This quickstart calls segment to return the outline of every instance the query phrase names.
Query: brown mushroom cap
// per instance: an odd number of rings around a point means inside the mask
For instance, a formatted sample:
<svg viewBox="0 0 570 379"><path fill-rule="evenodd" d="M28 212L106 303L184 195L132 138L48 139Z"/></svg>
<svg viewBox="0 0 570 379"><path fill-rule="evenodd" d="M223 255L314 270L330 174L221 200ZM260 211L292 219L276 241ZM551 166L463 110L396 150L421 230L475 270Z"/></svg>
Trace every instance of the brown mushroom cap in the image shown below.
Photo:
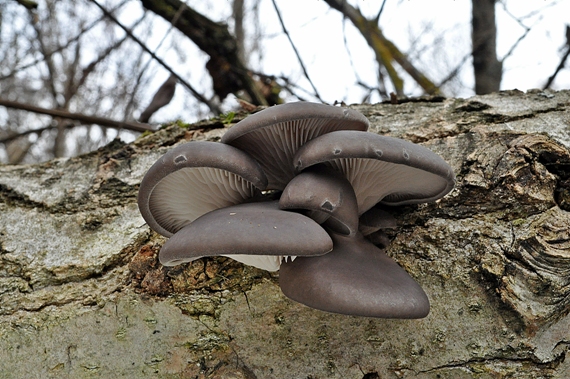
<svg viewBox="0 0 570 379"><path fill-rule="evenodd" d="M337 234L331 234L334 245L333 251L325 255L316 257L299 257L292 262L286 261L281 266L279 276L280 287L285 295L293 300L314 308L330 312L361 316L389 318L423 318L429 313L429 300L420 286L393 260L358 233L356 236L341 236Z"/></svg>
<svg viewBox="0 0 570 379"><path fill-rule="evenodd" d="M281 196L279 203L281 209L292 210L304 210L308 216L334 232L345 235L355 233L358 229L358 208L355 194L351 184L339 172L322 165L315 165L294 177L285 188Z"/></svg>
<svg viewBox="0 0 570 379"><path fill-rule="evenodd" d="M255 160L245 153L231 146L215 142L193 141L176 147L165 154L150 168L141 182L138 198L139 209L143 217L152 229L165 236L170 236L200 216L215 209L237 204L260 194L267 184L267 180L262 170Z"/></svg>
<svg viewBox="0 0 570 379"><path fill-rule="evenodd" d="M311 219L298 213L280 210L277 201L240 204L212 211L200 217L180 230L164 244L159 254L160 261L163 265L170 266L192 261L205 256L227 256L247 264L271 271L277 270L283 258L289 256L313 256L325 254L333 250L332 240L323 228Z"/></svg>
<svg viewBox="0 0 570 379"><path fill-rule="evenodd" d="M434 201L451 191L455 183L455 177L451 168L441 157L424 147L399 139L360 131L336 131L318 137L308 142L300 148L294 158L297 173L315 164L324 163L344 173L354 188L359 203L359 214L363 213L379 202L389 205L401 205Z"/></svg>
<svg viewBox="0 0 570 379"><path fill-rule="evenodd" d="M327 105L307 102L295 102L271 107L250 116L230 128L222 138L222 142L236 147L252 156L260 163L268 178L268 189L275 189L282 190L295 174L292 159L299 147L308 141L323 134L338 130L367 130L369 123L365 116L355 110Z"/></svg>

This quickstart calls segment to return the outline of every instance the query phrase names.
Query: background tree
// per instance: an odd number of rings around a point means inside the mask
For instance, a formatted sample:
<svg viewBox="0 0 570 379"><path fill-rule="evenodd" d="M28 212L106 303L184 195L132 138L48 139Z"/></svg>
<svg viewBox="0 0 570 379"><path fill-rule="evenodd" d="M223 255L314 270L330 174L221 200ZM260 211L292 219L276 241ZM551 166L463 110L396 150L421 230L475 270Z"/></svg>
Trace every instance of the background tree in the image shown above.
<svg viewBox="0 0 570 379"><path fill-rule="evenodd" d="M537 25L547 22L540 18L551 8L565 9L563 2L552 1L517 17L510 10L521 4L505 0L477 2L473 9L472 46L462 35L438 29L438 24L427 19L409 27L407 41L391 22L396 11L414 2L350 2L342 0L308 3L303 8L307 22L299 26L291 13L291 4L272 0L235 0L230 3L200 2L185 4L179 0L103 1L98 0L66 1L43 0L35 2L4 2L0 4L1 29L0 52L0 144L0 160L8 163L31 162L87 152L117 137L129 140L153 126L137 124L143 112L162 83L170 77L176 78L178 88L171 102L154 115L151 121L195 120L235 109L236 98L256 106L294 100L362 102L387 100L393 91L397 97L438 93L450 96L499 90L505 61L513 58L513 52ZM523 29L500 59L494 42L495 8L504 16ZM533 72L548 88L566 82L563 58L555 72ZM329 44L337 46L321 67L312 51ZM327 20L325 37L300 33L323 20ZM351 68L335 73L325 71L335 61L349 61ZM341 78L347 90L331 93L324 84ZM286 69L270 66L275 56L290 63ZM475 68L475 76L469 69L471 61ZM497 23L500 36L501 24Z"/></svg>

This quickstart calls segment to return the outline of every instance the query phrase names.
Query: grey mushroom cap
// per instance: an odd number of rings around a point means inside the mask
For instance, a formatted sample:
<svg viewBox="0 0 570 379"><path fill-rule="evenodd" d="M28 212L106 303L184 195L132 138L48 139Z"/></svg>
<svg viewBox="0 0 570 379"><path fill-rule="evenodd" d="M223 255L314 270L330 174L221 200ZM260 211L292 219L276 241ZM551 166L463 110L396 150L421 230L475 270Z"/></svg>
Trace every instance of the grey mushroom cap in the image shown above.
<svg viewBox="0 0 570 379"><path fill-rule="evenodd" d="M401 318L408 319L425 317L429 312L429 301L424 291L397 263L359 234L355 236L343 236L332 234L334 248L332 252L318 257L300 257L291 262L284 262L281 266L279 276L280 287L285 295L293 300L319 310L350 315L385 318Z"/></svg>
<svg viewBox="0 0 570 379"><path fill-rule="evenodd" d="M332 231L340 234L347 235L356 233L358 229L358 207L354 191L350 183L340 173L322 165L316 165L302 172L292 179L285 188L280 198L279 204L281 209L290 210L303 210L305 214Z"/></svg>
<svg viewBox="0 0 570 379"><path fill-rule="evenodd" d="M373 207L360 216L359 221L359 230L365 237L382 229L389 229L396 228L397 224L396 220L393 215L386 211L377 207Z"/></svg>
<svg viewBox="0 0 570 379"><path fill-rule="evenodd" d="M293 164L293 157L298 149L308 141L323 134L338 130L352 130L367 131L369 124L368 120L357 111L347 108L307 102L296 102L271 107L250 116L230 128L222 138L222 142L236 147L252 156L260 163L268 178L268 189L282 190L295 175Z"/></svg>
<svg viewBox="0 0 570 379"><path fill-rule="evenodd" d="M399 139L360 131L336 131L318 137L308 142L299 149L294 159L296 171L300 172L310 166L323 163L343 173L353 186L358 200L360 215L379 202L388 205L402 205L435 201L451 191L455 183L455 176L451 168L441 157L425 147Z"/></svg>
<svg viewBox="0 0 570 379"><path fill-rule="evenodd" d="M259 195L267 187L267 178L258 163L247 154L231 146L215 142L195 141L175 147L159 159L147 172L141 183L138 196L138 203L141 214L151 228L162 235L169 237L200 216L215 209L230 206Z"/></svg>
<svg viewBox="0 0 570 379"><path fill-rule="evenodd" d="M277 270L283 259L289 256L313 256L325 254L331 251L333 247L332 239L323 228L311 219L298 213L279 210L278 201L246 203L215 210L202 216L180 230L164 244L159 254L159 260L164 265L169 266L192 261L205 256L227 256L247 264L271 271Z"/></svg>

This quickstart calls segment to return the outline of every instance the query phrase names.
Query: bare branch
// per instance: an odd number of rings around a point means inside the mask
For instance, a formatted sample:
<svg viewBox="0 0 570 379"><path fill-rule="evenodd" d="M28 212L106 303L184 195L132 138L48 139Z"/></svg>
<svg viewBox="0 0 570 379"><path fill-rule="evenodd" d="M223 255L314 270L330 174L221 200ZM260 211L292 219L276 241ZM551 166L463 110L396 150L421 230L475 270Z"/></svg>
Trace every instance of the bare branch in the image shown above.
<svg viewBox="0 0 570 379"><path fill-rule="evenodd" d="M258 105L268 105L266 100L256 85L244 63L240 59L237 52L237 45L235 39L229 32L226 26L211 20L186 5L179 21L175 26L188 37L203 51L211 57L206 66L213 81L214 92L222 100L230 93L236 93L243 90L248 94L252 101ZM169 21L173 16L174 12L181 7L184 3L179 0L141 0L143 6Z"/></svg>
<svg viewBox="0 0 570 379"><path fill-rule="evenodd" d="M161 108L168 104L172 99L174 95L177 82L177 79L172 74L159 88L155 94L151 102L145 110L141 114L139 121L143 123L147 123L151 116L157 111Z"/></svg>
<svg viewBox="0 0 570 379"><path fill-rule="evenodd" d="M373 20L369 20L364 17L361 12L349 4L344 0L324 0L330 7L340 12L351 21L365 39L374 52L379 65L383 65L388 73L398 95L403 95L403 82L393 66L392 61L396 61L427 93L432 94L438 93L439 90L432 81L419 71L395 45L385 37L377 24Z"/></svg>
<svg viewBox="0 0 570 379"><path fill-rule="evenodd" d="M91 0L102 12L118 26L134 41L157 61L161 65L181 82L197 99L207 105L213 113L218 114L222 113L220 108L202 95L191 86L186 80L181 77L168 65L160 58L155 54L139 39L136 36L108 11L95 0Z"/></svg>
<svg viewBox="0 0 570 379"><path fill-rule="evenodd" d="M476 94L485 94L497 91L499 90L502 76L502 62L497 59L496 50L496 36L497 34L495 16L495 6L496 0L472 0L472 46L473 62L475 81L475 90Z"/></svg>
<svg viewBox="0 0 570 379"><path fill-rule="evenodd" d="M38 5L39 4L35 1L29 0L16 0L17 2L18 3L23 6L29 10L33 10L37 9Z"/></svg>
<svg viewBox="0 0 570 379"><path fill-rule="evenodd" d="M321 102L323 101L318 92L318 91L309 76L307 70L299 53L285 25L280 12L275 1L276 0L272 0L273 5L276 12L284 33L287 37L292 47L301 67L305 77L306 77L314 92L314 94Z"/></svg>
<svg viewBox="0 0 570 379"><path fill-rule="evenodd" d="M247 61L245 53L245 34L243 22L244 20L244 0L233 0L232 7L232 16L234 20L234 35L236 39L238 53L238 57L245 63Z"/></svg>
<svg viewBox="0 0 570 379"><path fill-rule="evenodd" d="M378 24L380 19L381 15L383 12L386 2L386 0L383 0L383 1L379 10L375 18L375 23Z"/></svg>
<svg viewBox="0 0 570 379"><path fill-rule="evenodd" d="M563 56L561 60L554 73L548 78L547 82L544 86L543 89L551 88L550 87L551 85L554 81L558 73L564 68L566 61L570 55L570 41L569 39L569 43L567 46L567 50L565 54Z"/></svg>
<svg viewBox="0 0 570 379"><path fill-rule="evenodd" d="M38 134L38 135L48 130L55 129L58 127L50 125L40 128L27 130L22 132L16 133L12 133L8 136L6 137L0 138L0 143L1 143L5 144L22 137L32 134Z"/></svg>
<svg viewBox="0 0 570 379"><path fill-rule="evenodd" d="M74 113L61 110L43 108L27 104L0 98L0 106L15 109L19 109L41 114L68 119L75 120L88 124L95 124L120 129L125 129L140 132L155 130L150 125L136 122L121 122L95 116L91 116L78 113Z"/></svg>
<svg viewBox="0 0 570 379"><path fill-rule="evenodd" d="M58 53L66 49L73 43L78 41L86 32L90 30L98 24L104 17L104 15L91 23L87 26L82 28L76 36L72 38L68 39L66 43L60 46L55 49L48 52L48 56ZM38 64L44 61L45 57L41 57L43 58L36 59L24 65L17 67L7 74L0 77L0 81L13 77L17 73L21 71L25 70ZM113 12L122 7L128 0L124 0L110 11Z"/></svg>

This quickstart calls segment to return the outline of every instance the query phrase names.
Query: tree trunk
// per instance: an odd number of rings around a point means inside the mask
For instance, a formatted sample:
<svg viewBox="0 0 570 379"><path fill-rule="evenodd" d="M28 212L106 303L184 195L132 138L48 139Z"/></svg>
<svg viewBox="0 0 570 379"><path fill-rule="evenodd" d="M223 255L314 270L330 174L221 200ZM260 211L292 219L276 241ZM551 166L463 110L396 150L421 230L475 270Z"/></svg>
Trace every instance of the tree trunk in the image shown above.
<svg viewBox="0 0 570 379"><path fill-rule="evenodd" d="M565 360L570 344L570 91L524 93L512 91L465 99L424 98L401 104L354 105L371 120L371 131L419 142L444 157L456 171L457 187L437 204L393 208L398 224L387 252L421 284L431 300L431 314L422 320L392 320L352 317L313 310L286 299L279 290L277 275L247 267L224 258L202 260L168 269L157 264L156 254L165 240L149 230L135 205L138 186L147 169L177 142L194 139L217 140L223 133L224 120L212 120L187 127L172 125L126 145L116 141L92 154L30 166L2 166L0 174L0 378L80 378L85 377L174 378L570 378L570 360Z"/></svg>
<svg viewBox="0 0 570 379"><path fill-rule="evenodd" d="M472 50L475 81L475 93L479 95L495 92L500 90L500 86L502 75L502 63L497 59L496 50L496 38L497 32L495 20L495 6L496 0L472 0Z"/></svg>

